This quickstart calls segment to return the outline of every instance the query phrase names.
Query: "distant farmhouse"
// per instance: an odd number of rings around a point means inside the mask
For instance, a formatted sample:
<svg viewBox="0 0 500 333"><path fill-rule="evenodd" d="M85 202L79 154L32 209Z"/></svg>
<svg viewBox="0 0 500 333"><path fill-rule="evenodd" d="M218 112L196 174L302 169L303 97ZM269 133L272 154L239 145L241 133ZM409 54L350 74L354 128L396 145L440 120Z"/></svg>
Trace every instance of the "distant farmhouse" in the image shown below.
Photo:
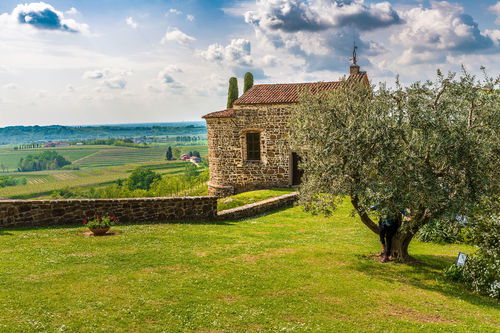
<svg viewBox="0 0 500 333"><path fill-rule="evenodd" d="M309 89L313 92L319 92L333 90L341 85L343 81L329 82L279 84L267 84L255 85L235 101L232 108L207 114L203 118L207 121L210 174L209 194L221 197L253 189L296 186L300 184L301 173L298 167L300 158L297 153L291 150L288 137L289 133L289 127L290 107L299 101L299 92L304 89ZM367 73L361 71L355 61L350 67L350 74L346 82L358 82L369 84Z"/></svg>

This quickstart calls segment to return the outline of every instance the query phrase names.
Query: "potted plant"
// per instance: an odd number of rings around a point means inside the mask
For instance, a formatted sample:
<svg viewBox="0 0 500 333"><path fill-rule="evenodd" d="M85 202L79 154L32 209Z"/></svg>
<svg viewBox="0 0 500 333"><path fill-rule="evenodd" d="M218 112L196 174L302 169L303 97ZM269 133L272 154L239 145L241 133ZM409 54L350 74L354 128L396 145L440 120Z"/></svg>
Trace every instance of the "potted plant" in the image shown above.
<svg viewBox="0 0 500 333"><path fill-rule="evenodd" d="M84 225L88 227L93 234L97 236L106 234L112 226L119 224L118 219L114 216L96 216L94 217L89 219L85 219L83 223L84 223Z"/></svg>

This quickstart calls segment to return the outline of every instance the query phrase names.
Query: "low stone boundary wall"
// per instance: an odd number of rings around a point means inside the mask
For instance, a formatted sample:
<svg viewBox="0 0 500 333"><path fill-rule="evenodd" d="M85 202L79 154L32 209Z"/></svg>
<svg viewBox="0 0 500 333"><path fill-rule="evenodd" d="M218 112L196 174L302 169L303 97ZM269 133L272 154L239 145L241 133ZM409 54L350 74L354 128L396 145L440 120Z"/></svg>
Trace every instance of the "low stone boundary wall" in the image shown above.
<svg viewBox="0 0 500 333"><path fill-rule="evenodd" d="M28 227L58 225L75 225L82 224L83 219L97 215L113 215L123 222L142 223L176 221L211 220L217 217L217 198L205 196L206 197L177 197L110 199L74 199L52 200L0 200L0 228L9 227Z"/></svg>
<svg viewBox="0 0 500 333"><path fill-rule="evenodd" d="M235 220L250 217L270 211L280 208L286 207L291 205L298 200L299 196L297 192L286 194L281 196L268 199L258 202L218 212L217 219L222 220Z"/></svg>

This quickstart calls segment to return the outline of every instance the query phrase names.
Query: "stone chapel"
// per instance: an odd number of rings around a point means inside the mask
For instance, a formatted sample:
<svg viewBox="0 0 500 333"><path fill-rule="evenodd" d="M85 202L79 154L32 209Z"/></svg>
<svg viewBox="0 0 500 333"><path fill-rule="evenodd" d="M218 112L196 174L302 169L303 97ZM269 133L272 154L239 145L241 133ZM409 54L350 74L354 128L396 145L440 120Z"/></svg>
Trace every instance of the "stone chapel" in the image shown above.
<svg viewBox="0 0 500 333"><path fill-rule="evenodd" d="M206 120L208 135L208 157L210 168L209 195L223 197L250 190L258 189L292 187L300 184L301 172L298 167L300 157L291 149L288 138L290 107L299 101L299 92L303 89L310 89L317 92L333 90L341 85L342 81L327 82L276 84L263 84L255 85L247 91L235 101L232 108L207 114L202 117ZM360 67L355 62L350 67L350 72L346 82L358 82L369 84L367 73L360 71Z"/></svg>

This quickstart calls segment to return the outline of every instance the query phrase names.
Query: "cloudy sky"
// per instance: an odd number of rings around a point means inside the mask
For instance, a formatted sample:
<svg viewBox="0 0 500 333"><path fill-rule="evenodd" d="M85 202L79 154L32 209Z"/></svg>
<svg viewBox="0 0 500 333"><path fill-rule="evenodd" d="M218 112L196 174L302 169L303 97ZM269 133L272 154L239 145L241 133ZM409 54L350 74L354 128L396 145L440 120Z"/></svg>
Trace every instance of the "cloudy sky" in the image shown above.
<svg viewBox="0 0 500 333"><path fill-rule="evenodd" d="M498 75L500 67L500 2L495 0L457 1L400 0L396 1L360 0L171 0L51 0L27 3L10 0L1 0L0 5L0 126L41 124L96 124L200 120L201 115L225 108L228 77L235 75L241 79L246 70L253 72L257 83L328 81L337 80L347 72L354 40L358 46L359 64L367 71L372 82L393 82L398 73L403 83L432 78L437 69L457 71L462 64L475 74L483 64L492 75Z"/></svg>

